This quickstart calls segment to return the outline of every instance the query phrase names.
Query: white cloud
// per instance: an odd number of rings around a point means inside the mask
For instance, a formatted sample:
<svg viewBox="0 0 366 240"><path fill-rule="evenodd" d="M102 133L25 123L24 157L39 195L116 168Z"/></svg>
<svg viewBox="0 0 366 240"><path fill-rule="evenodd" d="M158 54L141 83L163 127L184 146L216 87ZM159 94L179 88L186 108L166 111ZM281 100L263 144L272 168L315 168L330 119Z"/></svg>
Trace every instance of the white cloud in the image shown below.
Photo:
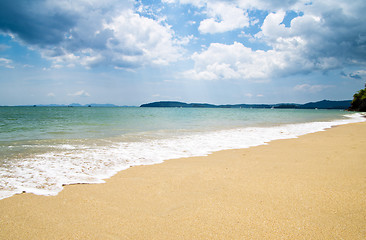
<svg viewBox="0 0 366 240"><path fill-rule="evenodd" d="M309 2L308 0L250 0L252 1L244 0L230 0L232 1L224 0L162 0L162 2L167 3L171 3L190 4L196 7L201 8L208 4L220 2L218 3L226 3L230 2L230 4L234 4L243 9L250 9L271 10L275 10L292 7L293 8L298 5L302 5Z"/></svg>
<svg viewBox="0 0 366 240"><path fill-rule="evenodd" d="M310 2L311 1L305 0L256 0L252 1L244 0L236 0L238 6L244 9L257 9L262 10L277 11L281 9L285 9L294 10L299 8L299 6L303 7L304 6Z"/></svg>
<svg viewBox="0 0 366 240"><path fill-rule="evenodd" d="M356 70L358 71L354 71L348 74L347 74L343 72L341 74L346 77L354 79L364 79L366 76L366 70Z"/></svg>
<svg viewBox="0 0 366 240"><path fill-rule="evenodd" d="M232 4L228 4L227 2L208 2L207 5L207 15L210 17L200 22L199 31L202 33L210 33L212 34L225 32L240 28L249 26L249 19L246 12L242 9L239 8Z"/></svg>
<svg viewBox="0 0 366 240"><path fill-rule="evenodd" d="M300 85L296 85L294 88L295 91L297 91L313 93L319 92L325 89L330 88L335 86L329 85L312 85L306 84L302 84Z"/></svg>
<svg viewBox="0 0 366 240"><path fill-rule="evenodd" d="M11 69L15 68L13 64L13 61L10 59L4 58L0 58L0 67L3 67Z"/></svg>
<svg viewBox="0 0 366 240"><path fill-rule="evenodd" d="M81 64L87 68L103 65L127 69L132 69L147 65L165 65L179 60L183 53L182 44L187 44L192 37L176 36L174 32L166 22L166 16L154 14L158 9L150 9L141 4L136 4L134 9L134 1L119 1L115 0L97 1L71 1L61 0L59 1L31 1L21 6L20 16L24 21L15 22L27 22L26 27L22 25L18 27L9 22L14 22L11 18L5 21L10 23L6 30L10 35L13 30L14 38L26 44L34 50L39 50L44 58L53 62L53 68L73 67ZM15 3L3 3L4 7L11 9L19 8ZM35 11L36 8L43 10L39 12ZM138 14L139 9L143 12Z"/></svg>
<svg viewBox="0 0 366 240"><path fill-rule="evenodd" d="M46 95L49 97L55 97L56 95L52 92L51 92Z"/></svg>
<svg viewBox="0 0 366 240"><path fill-rule="evenodd" d="M252 1L242 0L162 0L166 7L174 7L174 4L190 4L195 7L192 11L199 11L204 18L199 24L198 31L207 34L221 33L241 29L240 37L266 44L270 50L256 51L239 42L228 44L211 43L208 48L193 54L194 68L186 71L184 75L189 78L210 80L219 79L239 79L260 81L283 76L314 71L326 71L349 65L366 64L366 13L366 5L363 0L356 0L349 2L342 0L269 0L256 0ZM15 21L15 14L9 14L4 31L14 38L41 52L43 57L53 61L51 68L72 67L80 65L90 68L108 65L118 69L129 70L148 65L166 65L180 60L185 53L184 47L188 47L193 39L200 41L192 35L178 36L168 22L166 16L161 15L162 8L145 7L141 2L112 0L99 1L95 0L70 1L66 0L50 1L29 1L19 6L13 1L2 1L0 6L14 12L19 8L17 17L23 21ZM300 14L286 27L282 22L290 10ZM260 26L260 31L255 36L251 36L246 28L254 25ZM255 12L259 11L269 13L265 18L262 25ZM0 58L0 67L13 67L11 62L5 63L10 59ZM227 41L235 41L229 37Z"/></svg>
<svg viewBox="0 0 366 240"><path fill-rule="evenodd" d="M113 18L111 22L104 24L104 30L111 30L112 35L107 42L107 46L110 60L117 66L141 64L151 63L161 65L165 65L171 62L177 61L181 56L181 49L175 42L174 35L174 31L167 25L160 24L152 19L141 16L129 10L122 12L118 17Z"/></svg>
<svg viewBox="0 0 366 240"><path fill-rule="evenodd" d="M273 38L275 39L279 37L284 37L288 34L287 32L284 24L281 24L284 18L286 13L284 11L280 11L276 13L269 13L265 19L261 28L262 31L256 36L260 37L264 37L269 38L273 41L272 37Z"/></svg>
<svg viewBox="0 0 366 240"><path fill-rule="evenodd" d="M292 55L297 54L302 58L312 64L311 70L327 70L341 67L348 64L361 61L365 62L366 44L362 42L360 36L366 35L366 29L362 23L366 20L365 14L361 13L360 9L366 9L366 5L359 1L354 1L350 4L346 4L341 1L334 2L326 1L315 1L310 5L297 5L297 11L302 11L303 15L295 18L291 21L291 27L286 27L281 23L285 15L284 11L280 10L267 16L261 28L262 31L255 36L259 39L263 41L277 52L287 52Z"/></svg>
<svg viewBox="0 0 366 240"><path fill-rule="evenodd" d="M182 46L188 45L191 41L191 40L196 39L198 38L194 37L194 35L188 35L190 36L186 36L175 40L175 43Z"/></svg>
<svg viewBox="0 0 366 240"><path fill-rule="evenodd" d="M258 24L259 23L259 19L251 19L250 21L250 25L253 26Z"/></svg>
<svg viewBox="0 0 366 240"><path fill-rule="evenodd" d="M251 93L245 93L244 95L249 98L257 97L260 98L265 96L262 94L257 94L255 95Z"/></svg>
<svg viewBox="0 0 366 240"><path fill-rule="evenodd" d="M174 0L161 0L161 2L166 3L167 3L171 4L177 2Z"/></svg>
<svg viewBox="0 0 366 240"><path fill-rule="evenodd" d="M361 23L365 16L357 7L365 9L365 5L358 1L349 5L342 4L336 5L326 1L315 1L311 4L307 4L303 1L288 1L281 4L279 1L270 1L271 5L261 1L250 2L244 1L237 1L236 4L244 9L258 8L271 10L264 20L260 32L253 37L242 31L241 36L267 44L272 49L265 51L253 50L238 42L231 44L225 44L211 43L208 49L193 54L192 59L195 63L194 68L184 73L187 78L213 80L220 79L267 80L274 78L315 71L326 71L339 68L348 65L366 63L366 41L362 40L366 33L366 28ZM291 25L286 27L283 23L287 10L292 10L303 13L291 20ZM316 91L317 87L313 87L309 90ZM212 29L220 29L213 25ZM207 0L207 6L212 2ZM274 3L279 3L277 8Z"/></svg>
<svg viewBox="0 0 366 240"><path fill-rule="evenodd" d="M90 97L91 95L87 92L84 90L79 90L81 91L76 91L78 92L68 94L69 96L80 97Z"/></svg>
<svg viewBox="0 0 366 240"><path fill-rule="evenodd" d="M259 50L255 51L235 41L232 45L228 45L216 43L212 43L207 50L205 50L200 53L194 53L192 58L195 63L194 69L185 72L184 77L192 79L214 80L225 79L238 79L256 81L265 81L272 76L276 75L279 76L283 74L284 69L287 69L289 64L294 64L292 63L301 61L294 56L270 50L271 51L263 51ZM304 63L298 63L299 65Z"/></svg>
<svg viewBox="0 0 366 240"><path fill-rule="evenodd" d="M356 76L356 75L362 77L360 78L366 77L366 70L356 70L358 71L353 71L355 72L351 73L351 75Z"/></svg>

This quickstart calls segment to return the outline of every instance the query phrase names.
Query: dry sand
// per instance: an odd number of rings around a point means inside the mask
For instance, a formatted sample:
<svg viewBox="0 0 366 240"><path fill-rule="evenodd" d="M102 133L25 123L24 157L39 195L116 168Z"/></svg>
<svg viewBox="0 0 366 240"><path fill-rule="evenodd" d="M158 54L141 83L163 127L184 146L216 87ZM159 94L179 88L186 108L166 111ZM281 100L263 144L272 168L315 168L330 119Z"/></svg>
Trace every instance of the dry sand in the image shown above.
<svg viewBox="0 0 366 240"><path fill-rule="evenodd" d="M158 165L134 167L119 173L104 184L67 186L58 196L50 197L22 194L0 201L0 239L366 239L366 122L337 127L295 139L273 141L269 145L237 150L220 151L209 156L174 160L170 160Z"/></svg>

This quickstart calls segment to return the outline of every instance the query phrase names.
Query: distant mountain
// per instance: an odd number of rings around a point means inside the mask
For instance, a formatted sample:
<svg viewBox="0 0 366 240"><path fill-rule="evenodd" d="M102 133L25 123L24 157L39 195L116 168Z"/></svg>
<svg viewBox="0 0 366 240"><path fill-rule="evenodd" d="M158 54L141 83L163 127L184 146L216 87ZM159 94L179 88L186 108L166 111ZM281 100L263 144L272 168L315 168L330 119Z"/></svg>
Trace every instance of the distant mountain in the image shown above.
<svg viewBox="0 0 366 240"><path fill-rule="evenodd" d="M29 105L16 105L16 107L126 107L137 107L139 106L122 105L122 106L111 104L102 104L92 103L83 105L78 103L72 103L67 105L65 104L47 104ZM1 106L4 107L6 106Z"/></svg>
<svg viewBox="0 0 366 240"><path fill-rule="evenodd" d="M301 106L301 104L289 103L279 103L281 104L277 104L272 107L282 109L287 109L300 108Z"/></svg>
<svg viewBox="0 0 366 240"><path fill-rule="evenodd" d="M112 104L101 104L91 103L93 104L84 105L84 106L99 107L119 107L119 106Z"/></svg>
<svg viewBox="0 0 366 240"><path fill-rule="evenodd" d="M263 104L237 104L233 105L219 105L216 107L223 108L271 108L272 106L273 105Z"/></svg>
<svg viewBox="0 0 366 240"><path fill-rule="evenodd" d="M218 105L203 103L188 103L173 101L161 101L159 102L155 102L151 103L143 104L139 107L164 107L193 108L269 108L273 107L271 105L259 104L247 104L227 105Z"/></svg>
<svg viewBox="0 0 366 240"><path fill-rule="evenodd" d="M305 109L312 109L316 108L321 109L348 109L350 106L352 101L350 100L341 101L337 101L321 100L323 101L316 102L312 102L301 105L300 104L300 108Z"/></svg>
<svg viewBox="0 0 366 240"><path fill-rule="evenodd" d="M203 103L188 103L173 101L166 101L154 102L140 105L140 107L167 107L190 108L280 108L303 109L345 109L349 108L350 104L351 104L351 100L340 101L336 101L322 100L322 101L306 103L306 104L285 103L275 104L246 104L224 105L218 105Z"/></svg>
<svg viewBox="0 0 366 240"><path fill-rule="evenodd" d="M68 105L60 104L50 104L42 105L44 104L37 105L33 105L31 106L44 107L119 107L119 106L112 104L98 104L94 103L88 104L83 105L78 103L72 103Z"/></svg>
<svg viewBox="0 0 366 240"><path fill-rule="evenodd" d="M69 105L67 106L76 107L82 107L82 105L78 103L72 103Z"/></svg>
<svg viewBox="0 0 366 240"><path fill-rule="evenodd" d="M159 101L161 102L156 102L144 104L143 104L139 107L186 107L193 107L191 106L193 105L182 102L170 101Z"/></svg>

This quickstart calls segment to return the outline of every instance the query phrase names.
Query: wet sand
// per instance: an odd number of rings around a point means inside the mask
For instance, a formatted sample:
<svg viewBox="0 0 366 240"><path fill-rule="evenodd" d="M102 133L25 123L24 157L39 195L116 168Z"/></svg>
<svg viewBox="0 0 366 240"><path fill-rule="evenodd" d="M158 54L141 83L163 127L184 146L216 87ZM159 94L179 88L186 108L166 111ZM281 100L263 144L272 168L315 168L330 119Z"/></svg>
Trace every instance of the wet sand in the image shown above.
<svg viewBox="0 0 366 240"><path fill-rule="evenodd" d="M332 128L325 131L306 135L295 139L273 141L267 145L245 149L221 151L208 156L171 160L155 165L134 167L119 173L103 184L77 185L67 186L59 195L52 197L38 196L31 194L23 194L0 200L0 239L366 239L366 123L356 123Z"/></svg>

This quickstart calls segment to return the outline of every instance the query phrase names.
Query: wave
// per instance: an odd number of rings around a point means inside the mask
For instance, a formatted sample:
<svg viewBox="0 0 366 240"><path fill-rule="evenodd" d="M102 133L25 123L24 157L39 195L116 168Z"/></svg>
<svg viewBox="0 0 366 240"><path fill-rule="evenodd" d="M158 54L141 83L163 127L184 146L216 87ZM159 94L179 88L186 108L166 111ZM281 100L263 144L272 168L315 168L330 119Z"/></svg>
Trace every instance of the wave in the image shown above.
<svg viewBox="0 0 366 240"><path fill-rule="evenodd" d="M24 192L40 195L56 195L62 190L64 185L87 183L103 183L105 179L109 178L118 172L133 166L156 164L171 159L198 156L205 156L213 152L222 150L247 148L266 144L272 140L295 138L299 136L324 130L333 126L366 121L363 115L357 113L346 115L345 119L323 122L315 122L288 124L269 127L249 127L190 134L157 139L146 138L141 141L127 142L112 141L102 146L91 144L78 145L62 144L54 145L51 151L22 159L16 162L9 162L0 167L0 199Z"/></svg>

